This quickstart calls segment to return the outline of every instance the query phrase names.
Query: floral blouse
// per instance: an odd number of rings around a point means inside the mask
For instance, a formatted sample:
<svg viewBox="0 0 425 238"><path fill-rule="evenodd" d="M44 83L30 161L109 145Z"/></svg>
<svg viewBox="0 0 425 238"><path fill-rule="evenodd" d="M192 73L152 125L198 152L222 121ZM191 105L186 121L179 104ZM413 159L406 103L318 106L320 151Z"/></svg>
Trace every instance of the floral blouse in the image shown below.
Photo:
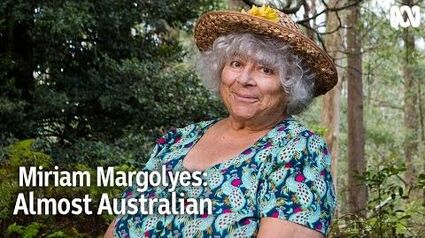
<svg viewBox="0 0 425 238"><path fill-rule="evenodd" d="M288 117L279 123L263 137L236 157L228 161L214 165L206 170L206 178L207 186L195 187L181 187L175 190L181 189L197 198L210 198L213 205L211 215L143 215L139 213L135 215L124 215L117 217L115 228L115 237L255 237L259 229L260 219L264 217L272 217L293 222L318 231L327 236L336 204L335 194L330 172L331 156L323 139L306 128L293 117ZM194 145L217 120L213 120L193 124L183 128L171 130L164 136L158 140L150 159L146 165L146 170L155 170L165 165L168 170L184 170L181 162ZM126 189L123 195L124 198L141 196L134 186ZM147 189L144 193L160 197L167 196L156 188L152 187Z"/></svg>

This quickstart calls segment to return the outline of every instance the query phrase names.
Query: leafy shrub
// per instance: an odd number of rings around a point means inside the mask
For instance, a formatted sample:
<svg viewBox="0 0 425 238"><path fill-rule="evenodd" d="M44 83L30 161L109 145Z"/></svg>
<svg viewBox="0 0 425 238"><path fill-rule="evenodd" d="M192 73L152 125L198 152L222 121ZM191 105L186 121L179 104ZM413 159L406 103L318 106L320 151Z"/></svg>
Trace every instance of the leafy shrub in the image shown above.
<svg viewBox="0 0 425 238"><path fill-rule="evenodd" d="M82 197L87 193L93 201L91 205L93 213L97 210L97 203L102 193L107 193L111 197L118 197L124 188L113 187L98 187L94 186L86 187L75 187L71 188L61 187L18 187L18 172L19 166L42 166L46 170L53 170L53 165L60 165L60 170L78 171L89 171L91 178L95 178L96 170L82 163L65 163L59 164L54 161L52 157L44 153L34 150L34 140L23 140L11 145L6 148L7 153L6 158L1 162L0 175L1 179L0 184L1 189L0 194L2 198L0 201L0 230L6 231L6 236L14 237L17 235L20 237L79 237L96 236L103 233L113 216L105 214L101 215L40 215L36 216L26 215L12 215L18 193L27 193L33 190L35 197L56 198L54 199L66 198L70 199ZM135 168L124 165L116 169L127 171ZM92 185L96 183L93 180ZM100 224L95 226L92 224Z"/></svg>
<svg viewBox="0 0 425 238"><path fill-rule="evenodd" d="M369 193L367 216L361 217L348 214L339 217L333 224L330 237L357 237L375 237L386 238L409 237L420 237L425 231L424 227L425 211L425 204L420 204L415 200L409 201L409 197L413 196L415 190L420 191L424 191L424 187L420 178L418 184L412 187L406 187L401 177L405 169L403 166L390 165L377 170L371 169L359 177L367 184ZM424 178L424 175L419 176Z"/></svg>

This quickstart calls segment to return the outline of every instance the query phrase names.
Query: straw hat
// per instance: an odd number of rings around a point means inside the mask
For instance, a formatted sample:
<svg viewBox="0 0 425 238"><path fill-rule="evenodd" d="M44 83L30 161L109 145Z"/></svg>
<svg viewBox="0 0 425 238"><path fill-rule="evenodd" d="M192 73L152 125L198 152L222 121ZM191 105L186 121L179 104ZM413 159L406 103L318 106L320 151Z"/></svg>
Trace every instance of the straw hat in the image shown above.
<svg viewBox="0 0 425 238"><path fill-rule="evenodd" d="M220 36L235 32L247 32L264 35L277 38L292 46L293 52L303 58L312 71L316 75L316 79L314 95L317 96L324 94L335 86L338 80L335 66L331 57L314 42L306 36L300 28L288 15L269 7L264 6L260 8L254 7L247 12L227 11L214 11L203 14L198 20L195 27L194 37L197 46L201 52L210 49L216 39Z"/></svg>

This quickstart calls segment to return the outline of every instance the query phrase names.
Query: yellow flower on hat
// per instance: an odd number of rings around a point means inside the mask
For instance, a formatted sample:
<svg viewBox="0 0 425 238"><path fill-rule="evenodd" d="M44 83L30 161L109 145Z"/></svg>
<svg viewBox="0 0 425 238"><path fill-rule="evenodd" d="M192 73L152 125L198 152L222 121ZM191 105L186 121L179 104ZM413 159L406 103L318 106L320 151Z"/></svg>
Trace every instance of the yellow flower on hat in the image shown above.
<svg viewBox="0 0 425 238"><path fill-rule="evenodd" d="M243 9L242 12L245 13L246 13L252 16L256 16L259 17L264 18L275 23L277 23L279 20L279 16L277 10L274 9L269 6L256 7L254 4L251 9L246 12Z"/></svg>

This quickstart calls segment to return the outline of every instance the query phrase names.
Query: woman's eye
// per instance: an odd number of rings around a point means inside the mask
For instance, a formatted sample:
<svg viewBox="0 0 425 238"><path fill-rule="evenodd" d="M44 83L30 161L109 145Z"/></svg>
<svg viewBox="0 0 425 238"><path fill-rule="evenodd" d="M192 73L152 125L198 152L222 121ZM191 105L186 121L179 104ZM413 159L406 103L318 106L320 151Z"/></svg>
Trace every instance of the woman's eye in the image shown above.
<svg viewBox="0 0 425 238"><path fill-rule="evenodd" d="M271 75L275 72L271 69L266 67L261 67L261 70L264 74Z"/></svg>
<svg viewBox="0 0 425 238"><path fill-rule="evenodd" d="M230 64L231 67L238 68L242 66L241 62L237 61L231 61Z"/></svg>

